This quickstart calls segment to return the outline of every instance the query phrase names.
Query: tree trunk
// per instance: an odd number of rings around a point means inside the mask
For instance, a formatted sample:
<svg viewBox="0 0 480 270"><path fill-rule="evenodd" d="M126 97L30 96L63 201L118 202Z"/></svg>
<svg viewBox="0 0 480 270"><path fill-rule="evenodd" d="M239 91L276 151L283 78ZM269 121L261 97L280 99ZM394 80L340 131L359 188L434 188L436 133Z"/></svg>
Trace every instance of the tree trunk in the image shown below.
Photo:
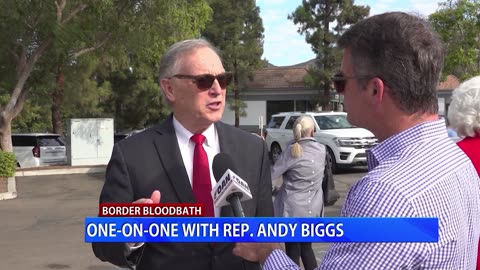
<svg viewBox="0 0 480 270"><path fill-rule="evenodd" d="M58 134L63 137L63 131L64 133L62 118L62 109L64 98L64 79L65 81L63 70L59 66L56 79L57 80L57 84L52 94L52 102L51 111L52 123L53 133Z"/></svg>
<svg viewBox="0 0 480 270"><path fill-rule="evenodd" d="M331 110L330 105L330 88L328 83L324 83L323 85L324 89L324 93L323 94L324 96L322 100L323 100L323 102L322 106L324 111L328 111Z"/></svg>
<svg viewBox="0 0 480 270"><path fill-rule="evenodd" d="M239 108L239 91L237 87L235 86L234 92L235 110L235 127L239 127L239 113L240 115Z"/></svg>
<svg viewBox="0 0 480 270"><path fill-rule="evenodd" d="M13 152L13 149L11 135L12 134L11 129L11 120L13 120L6 117L5 116L3 112L1 116L0 114L0 149L3 151L9 152Z"/></svg>
<svg viewBox="0 0 480 270"><path fill-rule="evenodd" d="M237 69L237 65L235 61L234 68L234 90L235 114L235 127L239 127L240 108L239 95L238 78Z"/></svg>
<svg viewBox="0 0 480 270"><path fill-rule="evenodd" d="M323 58L323 72L329 72L329 63L330 57L332 52L329 49L330 45L330 41L328 40L327 36L330 30L329 23L329 16L324 16L323 27L324 31L323 40L323 49L324 53ZM328 79L322 83L323 88L322 109L326 111L330 110L330 80ZM325 1L325 14L330 14L331 12L330 1Z"/></svg>

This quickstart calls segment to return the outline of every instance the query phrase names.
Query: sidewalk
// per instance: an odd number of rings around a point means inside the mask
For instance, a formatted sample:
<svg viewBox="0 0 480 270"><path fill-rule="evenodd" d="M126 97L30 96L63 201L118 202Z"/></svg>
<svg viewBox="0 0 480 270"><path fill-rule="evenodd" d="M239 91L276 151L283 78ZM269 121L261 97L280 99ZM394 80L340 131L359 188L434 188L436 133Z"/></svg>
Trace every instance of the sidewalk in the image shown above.
<svg viewBox="0 0 480 270"><path fill-rule="evenodd" d="M97 173L105 173L106 165L79 166L70 166L64 165L66 166L47 166L41 167L21 168L17 169L17 171L15 175L16 177L25 176L52 175L67 174L74 174Z"/></svg>
<svg viewBox="0 0 480 270"><path fill-rule="evenodd" d="M27 176L49 175L70 174L100 173L105 173L106 165L79 166L70 166L66 165L64 166L49 166L39 167L21 168L17 168L15 175L15 177L10 177L8 180L7 192L0 192L0 201L4 200L13 199L17 198L16 177Z"/></svg>

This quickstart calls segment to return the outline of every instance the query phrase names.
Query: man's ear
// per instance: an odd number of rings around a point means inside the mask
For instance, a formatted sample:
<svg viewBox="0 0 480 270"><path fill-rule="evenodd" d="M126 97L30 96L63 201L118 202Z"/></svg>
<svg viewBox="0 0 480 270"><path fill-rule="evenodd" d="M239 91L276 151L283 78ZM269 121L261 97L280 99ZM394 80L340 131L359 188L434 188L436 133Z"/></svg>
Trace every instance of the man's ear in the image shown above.
<svg viewBox="0 0 480 270"><path fill-rule="evenodd" d="M382 102L384 93L385 91L385 86L382 80L378 78L372 78L374 79L370 80L368 87L368 91L371 93L373 100L372 100L374 104L378 104Z"/></svg>
<svg viewBox="0 0 480 270"><path fill-rule="evenodd" d="M160 85L161 90L162 90L165 97L166 98L171 102L172 102L175 100L175 96L174 92L170 79L164 78L165 79L161 79L159 83Z"/></svg>

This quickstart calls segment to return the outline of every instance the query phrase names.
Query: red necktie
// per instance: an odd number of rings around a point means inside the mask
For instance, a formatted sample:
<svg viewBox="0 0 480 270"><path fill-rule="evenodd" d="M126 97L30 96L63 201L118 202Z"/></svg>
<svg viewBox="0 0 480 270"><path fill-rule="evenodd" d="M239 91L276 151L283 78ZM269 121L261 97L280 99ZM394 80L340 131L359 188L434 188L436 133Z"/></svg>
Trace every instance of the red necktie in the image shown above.
<svg viewBox="0 0 480 270"><path fill-rule="evenodd" d="M205 216L213 217L214 215L213 201L211 195L211 191L212 189L210 176L208 158L206 152L203 147L203 142L205 141L205 137L201 134L196 134L191 137L191 141L195 142L195 146L193 160L193 171L192 180L193 192L196 199L198 203L203 203L205 206Z"/></svg>

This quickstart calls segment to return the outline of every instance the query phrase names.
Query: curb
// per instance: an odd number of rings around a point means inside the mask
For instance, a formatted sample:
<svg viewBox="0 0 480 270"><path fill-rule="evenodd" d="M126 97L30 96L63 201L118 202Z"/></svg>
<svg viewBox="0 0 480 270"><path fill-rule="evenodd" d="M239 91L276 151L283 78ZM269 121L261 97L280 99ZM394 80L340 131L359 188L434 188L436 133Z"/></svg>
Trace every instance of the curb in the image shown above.
<svg viewBox="0 0 480 270"><path fill-rule="evenodd" d="M8 180L8 189L7 187L8 192L0 193L0 200L2 200L13 199L17 197L15 178L16 177L9 177Z"/></svg>
<svg viewBox="0 0 480 270"><path fill-rule="evenodd" d="M44 167L33 169L23 169L17 170L15 176L21 177L30 176L50 175L71 174L75 174L98 173L104 173L106 170L106 165L96 165L94 166L62 166L48 167Z"/></svg>
<svg viewBox="0 0 480 270"><path fill-rule="evenodd" d="M17 197L17 193L16 186L15 177L35 176L46 175L76 174L99 173L104 173L106 170L106 165L96 165L92 166L58 166L29 168L23 169L18 169L14 177L8 177L8 183L7 192L0 193L0 201L2 200L13 199Z"/></svg>

